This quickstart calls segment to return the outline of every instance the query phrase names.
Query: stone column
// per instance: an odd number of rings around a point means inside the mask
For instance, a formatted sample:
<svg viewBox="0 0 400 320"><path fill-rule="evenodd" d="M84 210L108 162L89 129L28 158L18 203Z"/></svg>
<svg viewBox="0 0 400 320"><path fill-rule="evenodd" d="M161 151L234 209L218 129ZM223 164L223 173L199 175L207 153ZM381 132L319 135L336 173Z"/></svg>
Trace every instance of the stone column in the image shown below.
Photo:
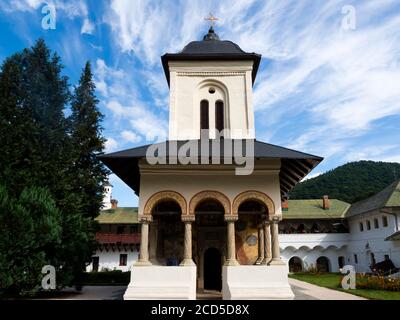
<svg viewBox="0 0 400 320"><path fill-rule="evenodd" d="M141 238L140 251L140 255L139 259L135 264L135 266L147 266L152 264L149 260L149 241L148 243L149 237L149 224L152 220L152 216L150 215L144 215L140 218L141 226Z"/></svg>
<svg viewBox="0 0 400 320"><path fill-rule="evenodd" d="M182 266L190 266L195 265L195 264L192 258L192 224L195 220L195 216L193 215L182 215L182 221L183 221L185 225L184 242L184 258L182 262L179 264Z"/></svg>
<svg viewBox="0 0 400 320"><path fill-rule="evenodd" d="M281 260L280 256L279 237L279 233L278 224L280 220L281 219L277 216L272 216L271 218L270 216L271 228L271 232L272 252L272 259L269 263L269 265L284 265L285 263Z"/></svg>
<svg viewBox="0 0 400 320"><path fill-rule="evenodd" d="M264 253L265 249L264 242L264 228L262 222L258 227L258 257L255 263L255 264L259 265L260 264L264 261Z"/></svg>
<svg viewBox="0 0 400 320"><path fill-rule="evenodd" d="M157 220L153 220L150 226L149 235L149 258L151 263L158 266L159 262L157 261L157 257L158 231L158 222Z"/></svg>
<svg viewBox="0 0 400 320"><path fill-rule="evenodd" d="M271 241L270 224L269 220L265 220L263 223L264 233L264 259L262 263L263 264L268 264L271 260L272 256L271 249ZM268 218L269 217L265 218L268 219Z"/></svg>
<svg viewBox="0 0 400 320"><path fill-rule="evenodd" d="M238 215L225 215L225 220L227 223L227 259L225 263L226 266L234 266L239 265L238 261L236 259L235 237L235 223L238 219Z"/></svg>

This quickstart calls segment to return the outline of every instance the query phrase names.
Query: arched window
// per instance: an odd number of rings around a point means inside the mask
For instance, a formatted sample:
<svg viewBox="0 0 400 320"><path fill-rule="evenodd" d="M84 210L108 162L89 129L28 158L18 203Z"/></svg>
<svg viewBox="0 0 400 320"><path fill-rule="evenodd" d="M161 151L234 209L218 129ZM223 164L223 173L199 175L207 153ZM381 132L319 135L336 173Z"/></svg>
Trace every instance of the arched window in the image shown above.
<svg viewBox="0 0 400 320"><path fill-rule="evenodd" d="M218 131L222 131L224 128L224 105L223 101L219 100L215 102L215 126Z"/></svg>
<svg viewBox="0 0 400 320"><path fill-rule="evenodd" d="M200 129L203 130L208 130L209 128L209 104L208 100L201 100L200 105Z"/></svg>

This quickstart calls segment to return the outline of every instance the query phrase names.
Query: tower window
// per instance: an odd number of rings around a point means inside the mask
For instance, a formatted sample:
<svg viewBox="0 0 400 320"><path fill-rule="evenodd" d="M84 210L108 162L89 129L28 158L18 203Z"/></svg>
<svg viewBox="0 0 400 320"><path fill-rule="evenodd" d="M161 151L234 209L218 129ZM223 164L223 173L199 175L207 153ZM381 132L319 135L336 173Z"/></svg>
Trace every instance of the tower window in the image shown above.
<svg viewBox="0 0 400 320"><path fill-rule="evenodd" d="M202 100L200 103L200 129L203 130L208 130L209 128L209 102L206 100Z"/></svg>
<svg viewBox="0 0 400 320"><path fill-rule="evenodd" d="M218 131L222 131L224 128L224 103L220 100L215 103L215 114L216 128Z"/></svg>
<svg viewBox="0 0 400 320"><path fill-rule="evenodd" d="M210 87L208 91L209 91L210 94L214 94L215 92L215 88L211 87Z"/></svg>

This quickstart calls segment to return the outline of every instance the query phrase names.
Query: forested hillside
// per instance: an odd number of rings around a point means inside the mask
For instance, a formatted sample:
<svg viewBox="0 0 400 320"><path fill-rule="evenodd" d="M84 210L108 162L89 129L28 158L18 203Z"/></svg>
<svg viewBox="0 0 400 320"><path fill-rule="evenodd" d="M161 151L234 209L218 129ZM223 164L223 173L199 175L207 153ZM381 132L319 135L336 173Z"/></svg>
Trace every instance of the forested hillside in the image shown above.
<svg viewBox="0 0 400 320"><path fill-rule="evenodd" d="M290 199L304 199L319 198L325 195L351 203L364 199L382 190L395 180L400 178L400 163L394 163L367 161L359 161L345 164L314 178L299 183L290 193Z"/></svg>

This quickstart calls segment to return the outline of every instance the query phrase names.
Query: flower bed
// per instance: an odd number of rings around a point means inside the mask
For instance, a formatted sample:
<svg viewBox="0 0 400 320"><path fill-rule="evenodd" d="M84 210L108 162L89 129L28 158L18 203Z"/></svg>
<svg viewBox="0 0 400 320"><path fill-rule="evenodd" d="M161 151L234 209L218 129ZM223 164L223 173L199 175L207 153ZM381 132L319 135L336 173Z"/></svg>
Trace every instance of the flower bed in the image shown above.
<svg viewBox="0 0 400 320"><path fill-rule="evenodd" d="M356 288L359 289L385 290L388 291L400 291L400 279L395 279L390 277L378 276L368 275L362 274L358 274L356 278Z"/></svg>

